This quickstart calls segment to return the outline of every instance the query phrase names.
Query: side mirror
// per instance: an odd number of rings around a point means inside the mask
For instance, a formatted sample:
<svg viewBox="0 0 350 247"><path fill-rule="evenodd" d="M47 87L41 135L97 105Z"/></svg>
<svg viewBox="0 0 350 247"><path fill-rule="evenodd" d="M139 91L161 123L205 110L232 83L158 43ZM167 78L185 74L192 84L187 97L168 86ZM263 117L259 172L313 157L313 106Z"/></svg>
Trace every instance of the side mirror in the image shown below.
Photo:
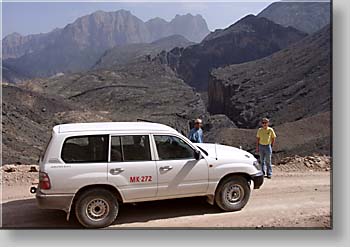
<svg viewBox="0 0 350 247"><path fill-rule="evenodd" d="M200 160L201 159L201 155L200 151L196 150L194 152L194 156L196 160Z"/></svg>

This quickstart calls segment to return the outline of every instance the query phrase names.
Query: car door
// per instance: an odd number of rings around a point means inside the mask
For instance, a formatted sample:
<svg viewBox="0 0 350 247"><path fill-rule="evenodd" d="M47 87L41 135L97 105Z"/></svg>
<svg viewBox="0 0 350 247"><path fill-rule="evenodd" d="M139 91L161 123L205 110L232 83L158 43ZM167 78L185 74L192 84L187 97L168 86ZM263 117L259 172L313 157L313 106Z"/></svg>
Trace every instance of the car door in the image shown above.
<svg viewBox="0 0 350 247"><path fill-rule="evenodd" d="M183 139L177 136L171 135L153 135L154 143L156 147L157 159L156 161L158 177L158 188L157 197L175 197L181 195L201 195L206 193L208 186L208 164L206 160L202 158L198 160L195 159L195 150Z"/></svg>
<svg viewBox="0 0 350 247"><path fill-rule="evenodd" d="M110 139L110 154L108 166L108 181L112 183L117 187L124 197L125 201L131 201L142 200L148 198L156 197L157 187L157 177L156 164L152 157L150 145L150 139L149 135L112 135Z"/></svg>

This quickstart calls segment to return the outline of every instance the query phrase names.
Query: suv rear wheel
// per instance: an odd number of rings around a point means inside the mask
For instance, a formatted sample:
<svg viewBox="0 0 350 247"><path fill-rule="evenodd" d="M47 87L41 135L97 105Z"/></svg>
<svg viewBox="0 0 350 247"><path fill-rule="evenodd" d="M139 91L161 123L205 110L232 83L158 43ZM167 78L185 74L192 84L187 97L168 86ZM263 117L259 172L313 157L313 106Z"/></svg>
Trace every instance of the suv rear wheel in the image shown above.
<svg viewBox="0 0 350 247"><path fill-rule="evenodd" d="M217 204L222 210L227 211L237 211L242 209L247 203L249 199L250 195L250 187L247 180L243 177L233 176L234 177L229 177L220 182L215 195L215 200Z"/></svg>
<svg viewBox="0 0 350 247"><path fill-rule="evenodd" d="M76 202L75 207L75 213L77 218L81 225L87 228L99 228L106 227L112 224L115 220L118 214L119 205L117 199L110 191L103 189L93 189L84 192L79 196Z"/></svg>

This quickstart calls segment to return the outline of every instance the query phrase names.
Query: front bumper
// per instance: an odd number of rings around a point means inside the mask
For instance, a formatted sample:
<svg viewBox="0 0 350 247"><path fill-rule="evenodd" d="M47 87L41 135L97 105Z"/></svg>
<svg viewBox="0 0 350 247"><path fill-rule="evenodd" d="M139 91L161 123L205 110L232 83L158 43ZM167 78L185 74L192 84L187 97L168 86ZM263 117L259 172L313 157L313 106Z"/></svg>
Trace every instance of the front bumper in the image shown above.
<svg viewBox="0 0 350 247"><path fill-rule="evenodd" d="M259 172L253 175L251 175L254 185L254 189L259 189L263 183L264 181L264 175L262 171L259 171Z"/></svg>
<svg viewBox="0 0 350 247"><path fill-rule="evenodd" d="M45 194L40 191L40 189L38 189L36 193L36 198L39 208L46 209L55 209L62 210L66 212L70 211L71 202L72 202L74 196L70 194L57 194L51 195Z"/></svg>

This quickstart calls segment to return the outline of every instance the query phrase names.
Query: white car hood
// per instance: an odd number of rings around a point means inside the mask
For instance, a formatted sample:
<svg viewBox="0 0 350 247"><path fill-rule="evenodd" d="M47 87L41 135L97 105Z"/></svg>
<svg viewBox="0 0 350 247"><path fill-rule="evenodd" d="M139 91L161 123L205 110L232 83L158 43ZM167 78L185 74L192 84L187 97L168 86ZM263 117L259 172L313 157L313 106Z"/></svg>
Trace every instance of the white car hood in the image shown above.
<svg viewBox="0 0 350 247"><path fill-rule="evenodd" d="M195 145L203 149L208 152L208 156L212 158L216 159L219 161L226 161L237 162L241 161L245 162L250 161L254 161L256 160L254 156L250 153L241 149L229 146L219 144L203 143L196 143Z"/></svg>

